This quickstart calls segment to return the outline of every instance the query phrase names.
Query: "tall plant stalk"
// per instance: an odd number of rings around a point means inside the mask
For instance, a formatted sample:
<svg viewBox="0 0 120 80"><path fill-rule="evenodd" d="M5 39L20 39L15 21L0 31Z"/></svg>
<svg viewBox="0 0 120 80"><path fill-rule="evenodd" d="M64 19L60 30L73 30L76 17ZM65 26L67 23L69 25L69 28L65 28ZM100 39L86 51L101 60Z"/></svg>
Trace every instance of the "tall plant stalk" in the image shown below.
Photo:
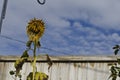
<svg viewBox="0 0 120 80"><path fill-rule="evenodd" d="M34 78L36 70L36 62L37 58L36 53L36 42L35 40L34 44L33 57L34 58L33 63L33 80L34 80Z"/></svg>
<svg viewBox="0 0 120 80"><path fill-rule="evenodd" d="M46 74L42 72L38 72L37 70L36 63L37 58L36 53L36 49L40 47L41 46L40 43L39 39L41 38L44 32L45 28L44 22L41 20L35 18L31 20L30 19L30 23L29 21L27 28L26 29L27 34L29 38L28 42L26 44L27 48L28 47L23 53L21 57L17 60L16 61L14 65L14 66L16 70L14 71L10 71L11 76L12 75L15 75L15 80L16 80L17 77L21 78L19 79L21 80L22 75L21 74L20 72L22 69L23 64L27 61L29 57L28 52L30 50L34 51L33 52L33 56L32 67L33 68L32 72L30 72L26 79L27 80L48 80L48 75L46 75ZM33 42L33 49L31 49L31 45ZM48 56L49 61L51 61L49 58Z"/></svg>

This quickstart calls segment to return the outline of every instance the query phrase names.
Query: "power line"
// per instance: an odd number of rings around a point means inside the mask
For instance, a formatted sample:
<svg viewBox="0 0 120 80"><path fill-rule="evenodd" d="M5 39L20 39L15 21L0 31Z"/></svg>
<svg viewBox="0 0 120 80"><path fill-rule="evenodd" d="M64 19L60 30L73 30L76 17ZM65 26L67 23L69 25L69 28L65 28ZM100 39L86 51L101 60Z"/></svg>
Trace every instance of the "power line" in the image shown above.
<svg viewBox="0 0 120 80"><path fill-rule="evenodd" d="M46 49L50 51L56 52L66 55L70 55L70 54L60 51L49 48L45 47L41 47L42 49Z"/></svg>
<svg viewBox="0 0 120 80"><path fill-rule="evenodd" d="M11 40L16 41L22 43L26 44L25 43L25 42L20 40L14 39L10 37L4 35L0 35L0 37L1 37Z"/></svg>
<svg viewBox="0 0 120 80"><path fill-rule="evenodd" d="M18 40L4 35L0 35L0 37L14 41L19 42L23 44L27 44L26 43L25 41ZM70 54L60 51L49 48L45 47L40 47L43 49L44 49L55 52L60 53L66 55L70 55Z"/></svg>

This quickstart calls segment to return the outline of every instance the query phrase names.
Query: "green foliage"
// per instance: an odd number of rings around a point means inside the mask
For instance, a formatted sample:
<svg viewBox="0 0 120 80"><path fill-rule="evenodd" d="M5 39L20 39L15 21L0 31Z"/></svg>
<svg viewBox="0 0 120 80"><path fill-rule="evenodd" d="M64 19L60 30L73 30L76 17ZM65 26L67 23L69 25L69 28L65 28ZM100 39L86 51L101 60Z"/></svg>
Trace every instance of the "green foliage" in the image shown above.
<svg viewBox="0 0 120 80"><path fill-rule="evenodd" d="M30 41L28 41L26 45L28 48L28 49L24 51L22 55L19 59L15 61L14 65L15 69L15 71L10 71L10 73L9 71L10 75L14 75L16 77L20 78L20 80L21 80L22 75L21 75L20 71L21 71L24 64L28 59L29 57L28 51L31 50L33 50L33 53L36 53L36 47L40 47L41 46L39 40L37 44L34 44L34 46L37 46L33 48L35 49L31 49L31 46L32 42ZM39 80L48 80L48 75L47 75L44 73L40 72L36 72L35 68L36 69L37 68L36 65L36 56L35 54L33 62L30 63L34 65L32 65L33 67L33 72L29 73L28 77L27 75L27 80L34 80L32 79ZM47 56L48 66L49 64L48 71L49 69L52 65L53 64L51 59L50 59L49 55L45 55ZM34 76L33 78L33 73L35 73Z"/></svg>
<svg viewBox="0 0 120 80"><path fill-rule="evenodd" d="M114 54L117 55L119 50L120 49L115 49Z"/></svg>
<svg viewBox="0 0 120 80"><path fill-rule="evenodd" d="M113 77L112 78L112 80L116 80L118 72L117 74L117 68L115 66L111 66L111 70L110 68L111 74L109 78Z"/></svg>
<svg viewBox="0 0 120 80"><path fill-rule="evenodd" d="M9 71L10 75L15 75L15 77L19 77L21 79L22 76L20 72L22 69L23 64L26 62L29 57L27 50L25 50L22 55L19 59L15 61L14 65L15 69L15 71L10 71L10 73Z"/></svg>
<svg viewBox="0 0 120 80"><path fill-rule="evenodd" d="M113 47L114 51L114 54L117 55L119 50L120 50L120 46L118 45L117 45Z"/></svg>
<svg viewBox="0 0 120 80"><path fill-rule="evenodd" d="M26 46L29 48L31 48L32 41L27 41Z"/></svg>
<svg viewBox="0 0 120 80"><path fill-rule="evenodd" d="M39 72L35 72L35 75L34 79L37 80L48 80L48 75L44 74L46 73ZM27 75L27 80L32 80L33 78L33 72L30 72L28 76Z"/></svg>
<svg viewBox="0 0 120 80"><path fill-rule="evenodd" d="M117 66L120 65L120 59L118 57L117 59L117 63L115 63L111 66L110 70L111 72L111 76L110 74L109 79L112 78L112 80L116 80L118 76L119 78L120 76L120 67ZM114 51L114 55L117 55L120 49L120 46L118 45L117 45L113 47Z"/></svg>
<svg viewBox="0 0 120 80"><path fill-rule="evenodd" d="M116 45L112 48L114 49L118 49L119 47L119 45Z"/></svg>
<svg viewBox="0 0 120 80"><path fill-rule="evenodd" d="M11 74L9 75L14 75L16 73L13 71L8 72Z"/></svg>
<svg viewBox="0 0 120 80"><path fill-rule="evenodd" d="M21 58L28 59L29 58L28 51L29 50L25 50L22 55Z"/></svg>
<svg viewBox="0 0 120 80"><path fill-rule="evenodd" d="M39 49L41 46L40 41L38 41L36 45Z"/></svg>
<svg viewBox="0 0 120 80"><path fill-rule="evenodd" d="M14 65L14 66L16 70L16 77L19 75L20 71L21 69L22 71L22 67L25 61L23 58L21 58L17 60L16 61Z"/></svg>
<svg viewBox="0 0 120 80"><path fill-rule="evenodd" d="M19 76L20 72L21 69L22 71L22 67L25 62L25 60L26 62L29 57L28 52L27 54L27 50L25 50L20 58L21 59L16 60L16 61L14 65L14 66L16 70L16 76Z"/></svg>

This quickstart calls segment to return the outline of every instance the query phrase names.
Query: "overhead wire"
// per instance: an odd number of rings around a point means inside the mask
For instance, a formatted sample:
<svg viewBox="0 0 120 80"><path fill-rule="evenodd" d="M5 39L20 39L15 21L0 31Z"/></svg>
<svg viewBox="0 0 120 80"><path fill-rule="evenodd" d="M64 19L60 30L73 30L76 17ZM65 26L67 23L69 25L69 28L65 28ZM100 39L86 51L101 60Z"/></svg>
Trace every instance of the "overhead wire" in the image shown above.
<svg viewBox="0 0 120 80"><path fill-rule="evenodd" d="M14 41L19 42L23 44L27 44L25 43L27 42L19 40L14 38L3 35L0 34L0 37ZM65 55L69 55L71 54L67 53L53 49L46 47L42 47L40 48L44 49L55 52L60 53Z"/></svg>
<svg viewBox="0 0 120 80"><path fill-rule="evenodd" d="M0 37L1 37L11 40L16 41L22 43L26 44L24 43L26 42L19 40L15 39L4 35L0 35Z"/></svg>
<svg viewBox="0 0 120 80"><path fill-rule="evenodd" d="M51 51L59 53L66 55L70 55L70 54L60 51L49 48L45 47L41 47L41 48Z"/></svg>

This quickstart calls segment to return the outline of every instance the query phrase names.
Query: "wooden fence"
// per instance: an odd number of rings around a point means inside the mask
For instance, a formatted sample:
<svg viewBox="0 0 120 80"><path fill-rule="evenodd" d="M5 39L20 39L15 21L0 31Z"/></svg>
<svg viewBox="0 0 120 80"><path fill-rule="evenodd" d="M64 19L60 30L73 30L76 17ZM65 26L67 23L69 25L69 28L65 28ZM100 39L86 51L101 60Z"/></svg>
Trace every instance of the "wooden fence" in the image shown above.
<svg viewBox="0 0 120 80"><path fill-rule="evenodd" d="M45 73L49 76L49 80L108 80L109 74L110 76L110 72L109 70L110 66L108 66L108 64L116 62L116 58L113 56L50 56L53 62L53 63L52 67L48 70L48 66L46 58L46 56L39 56L37 62L37 70ZM19 58L20 57L14 56L0 56L0 80L14 80L14 76L11 76L8 71L15 70L14 65L15 60ZM21 72L22 76L22 80L26 80L26 76L32 71L32 68L30 63L28 60L23 66L23 68ZM119 80L120 80L120 79L116 79ZM17 80L19 80L18 78Z"/></svg>

